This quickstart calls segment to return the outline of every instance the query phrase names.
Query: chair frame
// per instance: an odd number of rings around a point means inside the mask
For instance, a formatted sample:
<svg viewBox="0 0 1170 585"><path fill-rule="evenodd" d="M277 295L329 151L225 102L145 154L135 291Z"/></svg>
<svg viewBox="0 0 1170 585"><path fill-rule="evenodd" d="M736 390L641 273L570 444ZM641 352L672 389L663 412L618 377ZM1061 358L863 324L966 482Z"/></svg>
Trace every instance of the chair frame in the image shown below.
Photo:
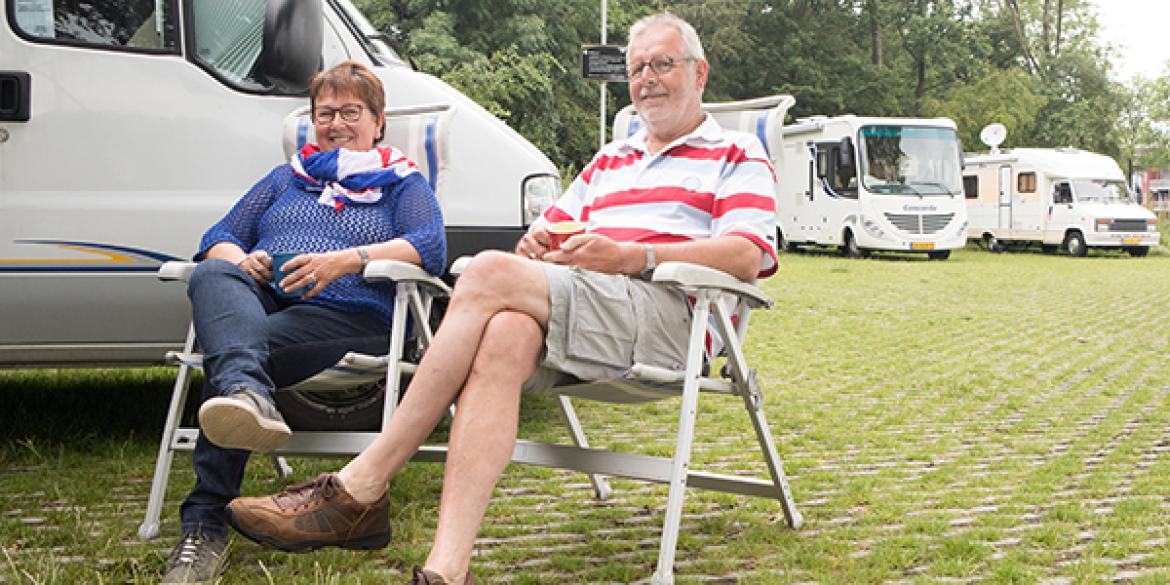
<svg viewBox="0 0 1170 585"><path fill-rule="evenodd" d="M416 365L405 358L407 318L413 319L420 347L428 347L434 338L429 319L434 298L450 295L450 288L442 281L415 265L394 260L373 260L364 271L364 277L371 281L393 280L397 285L391 326L389 353L385 356L371 356L350 352L333 367L289 388L315 389L314 382L323 383L322 389L334 389L338 387L336 378L355 368L385 372L386 387L383 411L383 424L390 419L397 404L402 377L414 373ZM198 428L180 427L181 417L197 362L193 359L197 341L192 324L188 331L182 352L168 352L168 362L177 363L179 369L174 385L161 439L145 517L137 532L142 539L154 539L159 533L160 517L175 451L193 451L199 432ZM283 459L283 455L306 455L325 456L352 455L362 452L377 436L378 432L336 431L296 431L288 443L272 453L278 472L284 478L293 472ZM163 281L187 281L196 265L192 262L166 262L159 269L158 278ZM366 381L367 377L354 377L354 384Z"/></svg>
<svg viewBox="0 0 1170 585"><path fill-rule="evenodd" d="M686 488L691 487L779 500L787 525L795 530L803 524L763 411L763 393L742 349L742 341L747 331L751 308L771 308L771 300L757 288L721 271L689 263L665 262L656 269L651 281L659 285L686 288L695 298L692 326L688 337L686 370L676 371L640 364L633 365L626 379L585 382L550 389L556 395L575 446L518 439L511 458L513 462L588 473L598 499L605 499L612 493L603 475L670 484L656 571L651 579L654 584L673 584L673 568ZM681 396L674 457L660 457L590 448L571 401L572 396L612 402L640 402ZM703 392L740 396L751 422L771 479L716 474L690 469L698 400ZM708 317L714 316L717 330L724 339L727 362L722 378L702 375ZM423 445L413 459L417 461L445 462L447 446ZM451 270L458 274L466 262L461 259ZM725 301L734 300L735 312L727 310Z"/></svg>

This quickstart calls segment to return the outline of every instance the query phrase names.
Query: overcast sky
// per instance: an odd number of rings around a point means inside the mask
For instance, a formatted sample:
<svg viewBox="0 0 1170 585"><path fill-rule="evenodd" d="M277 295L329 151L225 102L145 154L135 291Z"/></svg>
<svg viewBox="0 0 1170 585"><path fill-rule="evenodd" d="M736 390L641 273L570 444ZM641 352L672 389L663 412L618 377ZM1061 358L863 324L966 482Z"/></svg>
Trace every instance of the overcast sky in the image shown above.
<svg viewBox="0 0 1170 585"><path fill-rule="evenodd" d="M1170 21L1170 0L1092 0L1097 6L1098 17L1102 26L1101 39L1118 47L1118 56L1114 62L1116 79L1124 82L1138 73L1152 80L1163 73L1166 63L1170 58L1170 36L1167 32Z"/></svg>

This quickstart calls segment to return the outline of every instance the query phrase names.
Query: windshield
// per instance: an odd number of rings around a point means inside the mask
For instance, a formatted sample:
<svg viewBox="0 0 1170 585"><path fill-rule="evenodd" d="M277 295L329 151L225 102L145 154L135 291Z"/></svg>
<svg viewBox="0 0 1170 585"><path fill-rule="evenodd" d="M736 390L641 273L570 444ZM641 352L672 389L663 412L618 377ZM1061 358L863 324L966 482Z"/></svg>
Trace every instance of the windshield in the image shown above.
<svg viewBox="0 0 1170 585"><path fill-rule="evenodd" d="M353 6L349 0L338 0L337 3L344 15L357 30L358 34L366 49L376 57L384 59L389 62L402 62L402 58L393 50L387 42L388 38L385 34L377 30L358 9Z"/></svg>
<svg viewBox="0 0 1170 585"><path fill-rule="evenodd" d="M1076 199L1080 202L1093 203L1133 203L1126 186L1122 181L1112 180L1071 180Z"/></svg>
<svg viewBox="0 0 1170 585"><path fill-rule="evenodd" d="M883 194L943 195L957 194L961 191L960 145L954 129L904 126L866 126L861 129L863 185L869 192Z"/></svg>

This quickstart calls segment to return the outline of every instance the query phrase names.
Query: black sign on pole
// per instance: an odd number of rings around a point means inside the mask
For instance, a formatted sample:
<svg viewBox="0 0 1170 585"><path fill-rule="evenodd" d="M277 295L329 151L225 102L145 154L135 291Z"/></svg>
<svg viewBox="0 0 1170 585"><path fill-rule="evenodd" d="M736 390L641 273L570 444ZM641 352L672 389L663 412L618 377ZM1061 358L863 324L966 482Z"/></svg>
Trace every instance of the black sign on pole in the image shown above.
<svg viewBox="0 0 1170 585"><path fill-rule="evenodd" d="M581 59L582 67L582 78L587 79L605 81L627 81L624 47L615 45L582 45Z"/></svg>

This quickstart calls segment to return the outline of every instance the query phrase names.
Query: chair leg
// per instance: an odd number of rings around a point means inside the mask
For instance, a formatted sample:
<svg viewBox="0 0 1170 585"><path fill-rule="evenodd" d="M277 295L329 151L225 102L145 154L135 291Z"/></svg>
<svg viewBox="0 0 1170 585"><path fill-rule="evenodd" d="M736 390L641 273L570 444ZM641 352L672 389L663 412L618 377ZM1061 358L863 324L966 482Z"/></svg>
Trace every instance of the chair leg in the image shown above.
<svg viewBox="0 0 1170 585"><path fill-rule="evenodd" d="M287 481L294 471L292 467L287 462L285 457L277 455L273 455L271 458L277 473L279 480L283 481Z"/></svg>
<svg viewBox="0 0 1170 585"><path fill-rule="evenodd" d="M678 426L678 433L672 465L669 490L657 567L651 582L656 585L673 585L673 562L675 556L692 449L705 337L711 298L710 293L700 292L695 306L688 347L688 354Z"/></svg>
<svg viewBox="0 0 1170 585"><path fill-rule="evenodd" d="M763 454L773 481L779 492L782 509L788 526L794 529L800 528L803 523L803 517L796 507L793 496L784 471L782 461L777 451L762 409L762 395L759 391L755 377L755 371L751 370L749 375L748 382L753 391L750 395L744 397L746 408L751 419Z"/></svg>
<svg viewBox="0 0 1170 585"><path fill-rule="evenodd" d="M563 395L558 397L562 412L575 445L580 448L590 448L582 427L569 398ZM607 500L613 491L603 475L597 474L589 474L589 479L598 500Z"/></svg>
<svg viewBox="0 0 1170 585"><path fill-rule="evenodd" d="M139 525L138 534L141 539L154 539L159 533L160 518L167 487L174 454L172 447L175 432L179 425L191 381L192 367L185 365L180 365L173 389L171 400L160 443L151 489L143 522ZM194 347L194 328L190 326L185 346L184 352L190 352Z"/></svg>

